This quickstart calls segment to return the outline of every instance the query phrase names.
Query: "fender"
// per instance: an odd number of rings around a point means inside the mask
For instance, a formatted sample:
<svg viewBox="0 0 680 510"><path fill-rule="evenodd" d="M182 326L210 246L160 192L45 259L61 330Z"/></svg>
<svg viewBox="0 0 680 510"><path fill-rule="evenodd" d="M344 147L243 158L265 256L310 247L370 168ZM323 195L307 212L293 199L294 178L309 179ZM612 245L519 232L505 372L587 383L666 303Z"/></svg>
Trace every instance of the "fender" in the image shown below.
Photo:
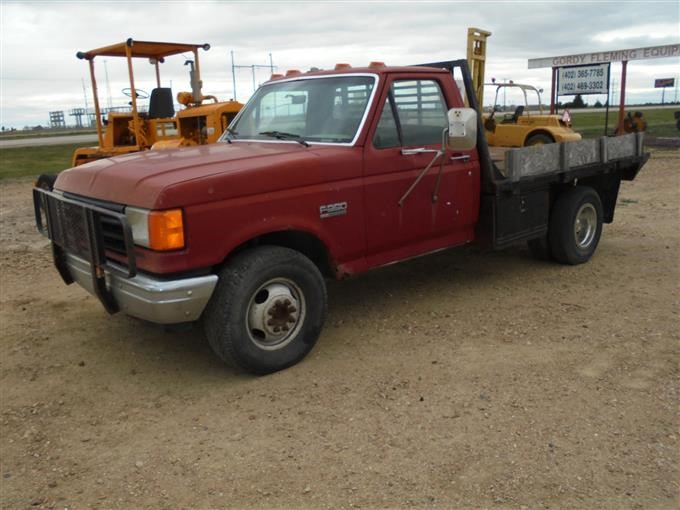
<svg viewBox="0 0 680 510"><path fill-rule="evenodd" d="M350 199L350 214L321 220L318 208L310 204L311 200L304 200L299 196L292 196L277 204L277 208L264 207L262 203L249 200L247 205L240 199L190 207L185 210L186 247L182 250L164 253L142 250L138 255L138 263L143 269L152 273L178 273L216 266L220 264L238 248L265 235L289 231L303 232L317 238L325 248L330 266L335 268L349 261L362 258L365 242L363 227L357 230L356 225L362 225L363 203L358 198ZM327 204L326 193L317 192L318 196L314 202ZM354 225L352 230L345 225ZM360 188L355 191L360 196Z"/></svg>

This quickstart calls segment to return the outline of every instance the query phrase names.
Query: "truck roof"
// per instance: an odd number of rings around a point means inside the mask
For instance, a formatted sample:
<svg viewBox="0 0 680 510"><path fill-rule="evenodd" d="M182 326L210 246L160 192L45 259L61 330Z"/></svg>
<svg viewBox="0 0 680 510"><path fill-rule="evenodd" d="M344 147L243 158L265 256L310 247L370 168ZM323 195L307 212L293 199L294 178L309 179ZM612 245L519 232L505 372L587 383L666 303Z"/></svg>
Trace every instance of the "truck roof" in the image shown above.
<svg viewBox="0 0 680 510"><path fill-rule="evenodd" d="M377 74L379 75L393 73L421 73L426 72L431 73L433 72L447 74L450 72L444 68L416 66L387 66L381 63L372 63L368 66L362 67L351 67L345 64L338 64L334 69L318 70L312 70L305 72L301 72L293 70L289 71L284 75L274 74L269 81L274 81L299 78L319 76L343 74Z"/></svg>
<svg viewBox="0 0 680 510"><path fill-rule="evenodd" d="M126 48L130 48L132 57L139 58L152 58L160 60L164 57L187 52L192 52L200 48L207 50L210 48L210 44L191 44L164 42L142 41L137 41L130 38L123 42L87 51L77 53L76 56L80 59L90 60L97 56L105 56L126 57Z"/></svg>

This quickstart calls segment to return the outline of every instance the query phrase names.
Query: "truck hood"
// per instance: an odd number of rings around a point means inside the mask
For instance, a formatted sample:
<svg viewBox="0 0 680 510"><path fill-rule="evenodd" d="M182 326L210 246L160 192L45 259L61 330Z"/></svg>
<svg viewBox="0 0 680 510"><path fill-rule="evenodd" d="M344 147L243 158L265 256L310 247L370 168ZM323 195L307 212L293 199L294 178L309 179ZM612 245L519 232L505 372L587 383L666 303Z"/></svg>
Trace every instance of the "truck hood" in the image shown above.
<svg viewBox="0 0 680 510"><path fill-rule="evenodd" d="M213 144L204 146L134 153L100 160L63 171L55 182L55 188L62 191L110 202L154 209L171 208L259 193L270 192L295 186L311 185L321 182L320 163L322 153L342 149L330 146L315 146L307 147L293 143L235 142Z"/></svg>

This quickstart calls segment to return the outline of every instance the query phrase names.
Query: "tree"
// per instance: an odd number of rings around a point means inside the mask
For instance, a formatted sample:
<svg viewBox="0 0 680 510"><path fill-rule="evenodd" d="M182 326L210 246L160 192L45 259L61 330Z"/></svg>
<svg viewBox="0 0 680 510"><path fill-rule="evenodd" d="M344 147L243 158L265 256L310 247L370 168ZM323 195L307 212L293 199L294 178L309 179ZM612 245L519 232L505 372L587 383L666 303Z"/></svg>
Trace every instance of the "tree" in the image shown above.
<svg viewBox="0 0 680 510"><path fill-rule="evenodd" d="M581 94L577 94L571 104L572 108L583 108L587 106L587 105L583 100Z"/></svg>
<svg viewBox="0 0 680 510"><path fill-rule="evenodd" d="M597 100L594 105L595 108L599 108L603 107L603 104L598 100Z"/></svg>

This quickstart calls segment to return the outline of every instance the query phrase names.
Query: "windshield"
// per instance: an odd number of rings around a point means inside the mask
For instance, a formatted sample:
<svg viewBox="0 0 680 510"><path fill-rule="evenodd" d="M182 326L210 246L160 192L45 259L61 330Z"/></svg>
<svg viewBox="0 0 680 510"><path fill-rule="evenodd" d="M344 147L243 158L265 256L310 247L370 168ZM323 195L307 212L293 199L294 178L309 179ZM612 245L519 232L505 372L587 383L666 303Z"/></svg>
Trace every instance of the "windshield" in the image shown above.
<svg viewBox="0 0 680 510"><path fill-rule="evenodd" d="M258 89L226 134L232 139L264 140L279 139L295 139L312 142L333 143L351 143L356 135L375 84L375 76L346 75L317 78L311 78L268 84Z"/></svg>

